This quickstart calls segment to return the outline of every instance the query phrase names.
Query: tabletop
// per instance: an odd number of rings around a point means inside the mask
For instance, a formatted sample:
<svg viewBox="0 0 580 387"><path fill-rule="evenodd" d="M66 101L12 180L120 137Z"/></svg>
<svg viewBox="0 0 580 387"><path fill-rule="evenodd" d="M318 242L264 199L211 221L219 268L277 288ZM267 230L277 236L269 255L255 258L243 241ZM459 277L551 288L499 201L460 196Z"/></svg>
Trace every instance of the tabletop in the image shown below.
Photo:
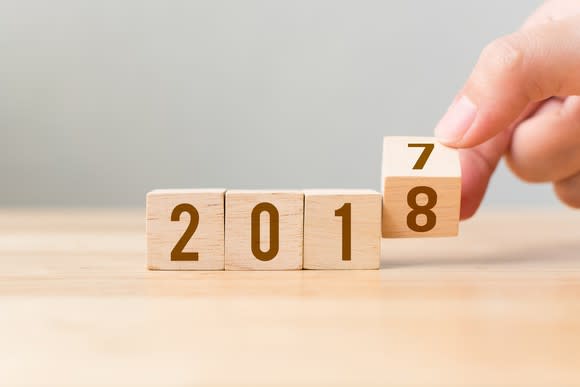
<svg viewBox="0 0 580 387"><path fill-rule="evenodd" d="M392 384L447 385L549 385L580 384L580 213L561 210L483 210L476 218L461 225L458 238L382 240L381 270L359 271L223 272L163 272L146 270L144 210L112 210L0 209L0 386L24 384L85 385L313 385L366 386Z"/></svg>

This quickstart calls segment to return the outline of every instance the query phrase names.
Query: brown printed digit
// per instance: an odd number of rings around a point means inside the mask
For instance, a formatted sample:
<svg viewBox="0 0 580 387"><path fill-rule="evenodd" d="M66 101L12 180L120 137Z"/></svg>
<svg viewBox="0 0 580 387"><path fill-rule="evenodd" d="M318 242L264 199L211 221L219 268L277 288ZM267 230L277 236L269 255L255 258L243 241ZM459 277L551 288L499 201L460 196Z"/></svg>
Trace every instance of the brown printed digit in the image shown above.
<svg viewBox="0 0 580 387"><path fill-rule="evenodd" d="M258 259L262 261L270 261L278 254L279 248L279 214L277 209L272 203L264 202L255 206L251 214L251 247L253 255ZM262 212L267 212L269 215L269 242L270 242L268 250L262 251L260 244L260 232L261 228L260 221L260 216Z"/></svg>
<svg viewBox="0 0 580 387"><path fill-rule="evenodd" d="M413 167L414 170L422 170L424 167L426 163L434 148L434 144L432 143L413 143L408 145L409 148L424 148L418 159Z"/></svg>
<svg viewBox="0 0 580 387"><path fill-rule="evenodd" d="M199 223L199 214L197 210L192 204L183 203L176 206L173 210L171 216L171 221L179 221L182 213L187 212L190 217L190 221L185 231L174 247L171 252L171 261L198 261L199 257L198 252L184 252L183 250L195 232Z"/></svg>
<svg viewBox="0 0 580 387"><path fill-rule="evenodd" d="M342 217L342 261L350 261L351 259L351 221L351 203L346 203L340 208L335 211L335 216Z"/></svg>
<svg viewBox="0 0 580 387"><path fill-rule="evenodd" d="M412 209L407 216L407 225L412 231L423 233L432 230L436 225L436 214L431 210L437 205L437 193L433 188L425 186L419 186L413 188L408 192L407 199L408 206ZM428 199L426 204L421 206L417 202L417 197L421 194L426 194ZM419 225L417 222L417 217L424 214L427 220L424 225Z"/></svg>

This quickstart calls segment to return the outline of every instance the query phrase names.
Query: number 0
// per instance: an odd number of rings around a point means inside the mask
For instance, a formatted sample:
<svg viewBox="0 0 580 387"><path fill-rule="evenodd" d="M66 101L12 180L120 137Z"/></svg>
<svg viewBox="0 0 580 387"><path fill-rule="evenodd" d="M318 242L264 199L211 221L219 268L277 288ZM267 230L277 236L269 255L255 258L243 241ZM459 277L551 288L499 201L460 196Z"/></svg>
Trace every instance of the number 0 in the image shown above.
<svg viewBox="0 0 580 387"><path fill-rule="evenodd" d="M256 258L262 261L268 261L273 259L278 254L279 248L279 213L275 206L270 203L264 202L255 206L251 214L251 246L252 252ZM267 212L269 215L270 232L269 237L270 245L268 251L262 251L260 245L260 216L262 212Z"/></svg>

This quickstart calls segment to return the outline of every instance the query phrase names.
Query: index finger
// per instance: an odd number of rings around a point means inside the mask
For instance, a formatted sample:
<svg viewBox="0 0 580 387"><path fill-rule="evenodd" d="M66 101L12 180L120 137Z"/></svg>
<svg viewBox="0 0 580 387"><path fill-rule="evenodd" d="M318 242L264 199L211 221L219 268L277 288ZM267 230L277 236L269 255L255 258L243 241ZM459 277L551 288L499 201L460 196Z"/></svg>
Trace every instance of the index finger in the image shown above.
<svg viewBox="0 0 580 387"><path fill-rule="evenodd" d="M449 146L461 148L473 147L490 139L510 126L530 103L541 101L555 95L574 95L580 93L580 74L577 70L580 65L580 29L580 15L554 22L537 25L496 40L485 48L457 101L453 103L436 128L435 133L441 143Z"/></svg>
<svg viewBox="0 0 580 387"><path fill-rule="evenodd" d="M516 120L511 127L482 144L471 148L459 149L462 177L461 213L460 214L461 219L467 219L474 215L481 203L492 175L502 157L510 144L512 132L519 124L535 112L542 103L529 104L521 115Z"/></svg>

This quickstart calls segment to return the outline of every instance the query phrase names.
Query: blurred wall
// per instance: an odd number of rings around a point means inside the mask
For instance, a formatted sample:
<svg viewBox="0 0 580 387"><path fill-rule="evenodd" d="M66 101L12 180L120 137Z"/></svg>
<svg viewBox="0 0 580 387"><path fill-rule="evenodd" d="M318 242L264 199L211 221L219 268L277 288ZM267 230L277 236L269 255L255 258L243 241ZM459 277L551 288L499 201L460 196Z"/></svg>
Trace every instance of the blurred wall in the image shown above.
<svg viewBox="0 0 580 387"><path fill-rule="evenodd" d="M514 30L541 1L521 0L360 1L356 0L240 1L38 0L0 1L0 206L142 206L145 192L153 188L222 186L231 188L380 187L381 144L383 135L429 135L478 57L480 49L493 38ZM549 186L530 186L519 182L502 168L496 176L487 199L487 204L555 204Z"/></svg>

